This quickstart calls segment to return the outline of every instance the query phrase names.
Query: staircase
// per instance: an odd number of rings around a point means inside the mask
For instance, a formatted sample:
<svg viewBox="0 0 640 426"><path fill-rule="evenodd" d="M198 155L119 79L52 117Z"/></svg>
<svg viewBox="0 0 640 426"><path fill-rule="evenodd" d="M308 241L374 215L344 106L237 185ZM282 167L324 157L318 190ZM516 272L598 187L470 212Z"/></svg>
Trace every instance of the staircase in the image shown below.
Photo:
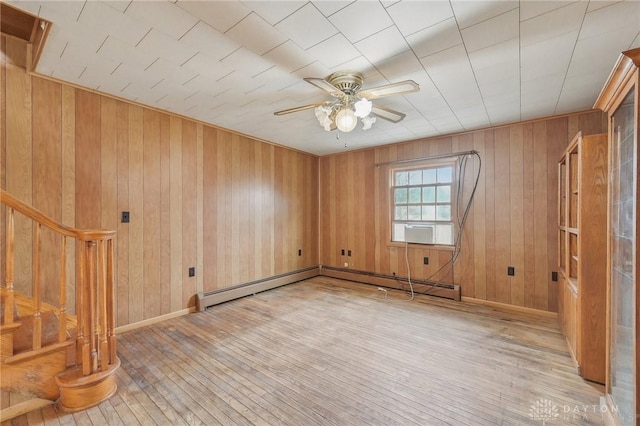
<svg viewBox="0 0 640 426"><path fill-rule="evenodd" d="M69 412L86 409L107 399L116 392L115 372L121 363L116 355L116 339L114 331L114 263L113 249L114 231L73 229L64 226L0 189L0 219L5 230L2 243L2 284L0 292L0 376L2 394L0 423L52 403ZM25 271L24 259L16 254L16 244L20 244L20 253L29 252L31 261L28 280L15 276L16 262L20 262L20 271ZM67 272L67 265L75 262L75 278ZM75 247L73 262L68 261L68 247ZM28 235L16 237L16 228ZM69 300L73 300L72 309L68 309Z"/></svg>

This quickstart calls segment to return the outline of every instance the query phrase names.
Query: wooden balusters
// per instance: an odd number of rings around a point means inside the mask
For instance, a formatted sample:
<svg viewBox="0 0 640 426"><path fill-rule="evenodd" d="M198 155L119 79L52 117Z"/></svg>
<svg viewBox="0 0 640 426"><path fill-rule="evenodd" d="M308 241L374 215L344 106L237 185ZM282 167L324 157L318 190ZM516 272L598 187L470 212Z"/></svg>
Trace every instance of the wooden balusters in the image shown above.
<svg viewBox="0 0 640 426"><path fill-rule="evenodd" d="M107 242L107 271L106 294L106 308L105 315L107 319L107 335L109 347L109 363L111 364L116 362L116 353L117 349L116 345L115 328L115 324L116 312L114 296L115 295L114 280L114 250L113 239L109 239Z"/></svg>
<svg viewBox="0 0 640 426"><path fill-rule="evenodd" d="M41 299L41 264L40 260L41 254L41 224L37 222L34 240L34 255L33 264L34 268L33 275L33 287L32 294L34 306L33 325L33 350L41 349L42 337Z"/></svg>
<svg viewBox="0 0 640 426"><path fill-rule="evenodd" d="M6 293L4 317L4 324L11 324L14 320L14 282L13 284L14 276L14 209L9 207L6 219L7 222L6 227L6 270L5 274L6 278Z"/></svg>
<svg viewBox="0 0 640 426"><path fill-rule="evenodd" d="M59 312L60 316L59 321L59 342L62 342L66 340L67 323L66 310L66 247L67 237L63 235L61 243L61 252L60 259L61 257L60 270L60 308Z"/></svg>
<svg viewBox="0 0 640 426"><path fill-rule="evenodd" d="M99 307L95 310L98 316L99 328L100 366L100 371L107 371L109 360L109 353L107 337L107 271L105 247L107 241L101 240L98 244L98 285L97 289L98 293Z"/></svg>

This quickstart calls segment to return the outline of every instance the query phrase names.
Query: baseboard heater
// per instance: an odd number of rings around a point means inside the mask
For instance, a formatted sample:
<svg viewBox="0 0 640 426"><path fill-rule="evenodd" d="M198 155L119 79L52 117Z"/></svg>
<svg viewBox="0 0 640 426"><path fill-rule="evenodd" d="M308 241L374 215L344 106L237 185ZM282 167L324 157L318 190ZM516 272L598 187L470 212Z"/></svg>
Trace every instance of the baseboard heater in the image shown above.
<svg viewBox="0 0 640 426"><path fill-rule="evenodd" d="M307 268L298 270L283 274L236 285L232 287L217 290L209 292L196 294L196 311L200 312L211 306L215 305L261 292L314 277L319 275L319 265Z"/></svg>
<svg viewBox="0 0 640 426"><path fill-rule="evenodd" d="M348 280L390 288L407 290L406 278L350 269L327 266L320 265L320 275L335 278ZM460 285L452 284L428 281L417 279L411 279L415 293L445 298L460 301L461 298Z"/></svg>

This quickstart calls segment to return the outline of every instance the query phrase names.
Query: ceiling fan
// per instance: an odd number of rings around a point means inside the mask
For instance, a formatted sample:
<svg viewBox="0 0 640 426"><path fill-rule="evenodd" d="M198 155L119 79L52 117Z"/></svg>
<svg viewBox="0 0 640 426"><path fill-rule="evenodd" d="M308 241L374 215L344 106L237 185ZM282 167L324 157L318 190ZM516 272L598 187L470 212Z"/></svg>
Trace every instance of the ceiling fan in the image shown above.
<svg viewBox="0 0 640 426"><path fill-rule="evenodd" d="M393 83L365 90L361 90L364 80L362 73L351 71L338 71L325 78L304 78L305 81L327 92L336 99L313 104L305 105L274 112L278 116L314 108L316 117L327 132L337 129L343 132L351 132L357 124L357 118L360 118L363 124L363 130L368 130L375 122L377 117L396 123L405 118L406 114L388 108L373 104L371 100L419 91L419 85L411 80Z"/></svg>

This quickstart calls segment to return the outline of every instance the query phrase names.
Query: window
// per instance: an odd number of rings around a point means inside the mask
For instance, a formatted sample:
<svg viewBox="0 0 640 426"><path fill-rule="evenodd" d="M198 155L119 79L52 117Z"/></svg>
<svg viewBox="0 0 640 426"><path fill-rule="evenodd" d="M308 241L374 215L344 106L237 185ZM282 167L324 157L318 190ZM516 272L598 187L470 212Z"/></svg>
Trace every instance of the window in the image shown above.
<svg viewBox="0 0 640 426"><path fill-rule="evenodd" d="M415 242L428 244L453 245L454 226L453 221L454 196L453 192L454 170L453 164L443 164L435 166L407 169L396 169L392 171L391 193L392 203L392 241L399 242Z"/></svg>

